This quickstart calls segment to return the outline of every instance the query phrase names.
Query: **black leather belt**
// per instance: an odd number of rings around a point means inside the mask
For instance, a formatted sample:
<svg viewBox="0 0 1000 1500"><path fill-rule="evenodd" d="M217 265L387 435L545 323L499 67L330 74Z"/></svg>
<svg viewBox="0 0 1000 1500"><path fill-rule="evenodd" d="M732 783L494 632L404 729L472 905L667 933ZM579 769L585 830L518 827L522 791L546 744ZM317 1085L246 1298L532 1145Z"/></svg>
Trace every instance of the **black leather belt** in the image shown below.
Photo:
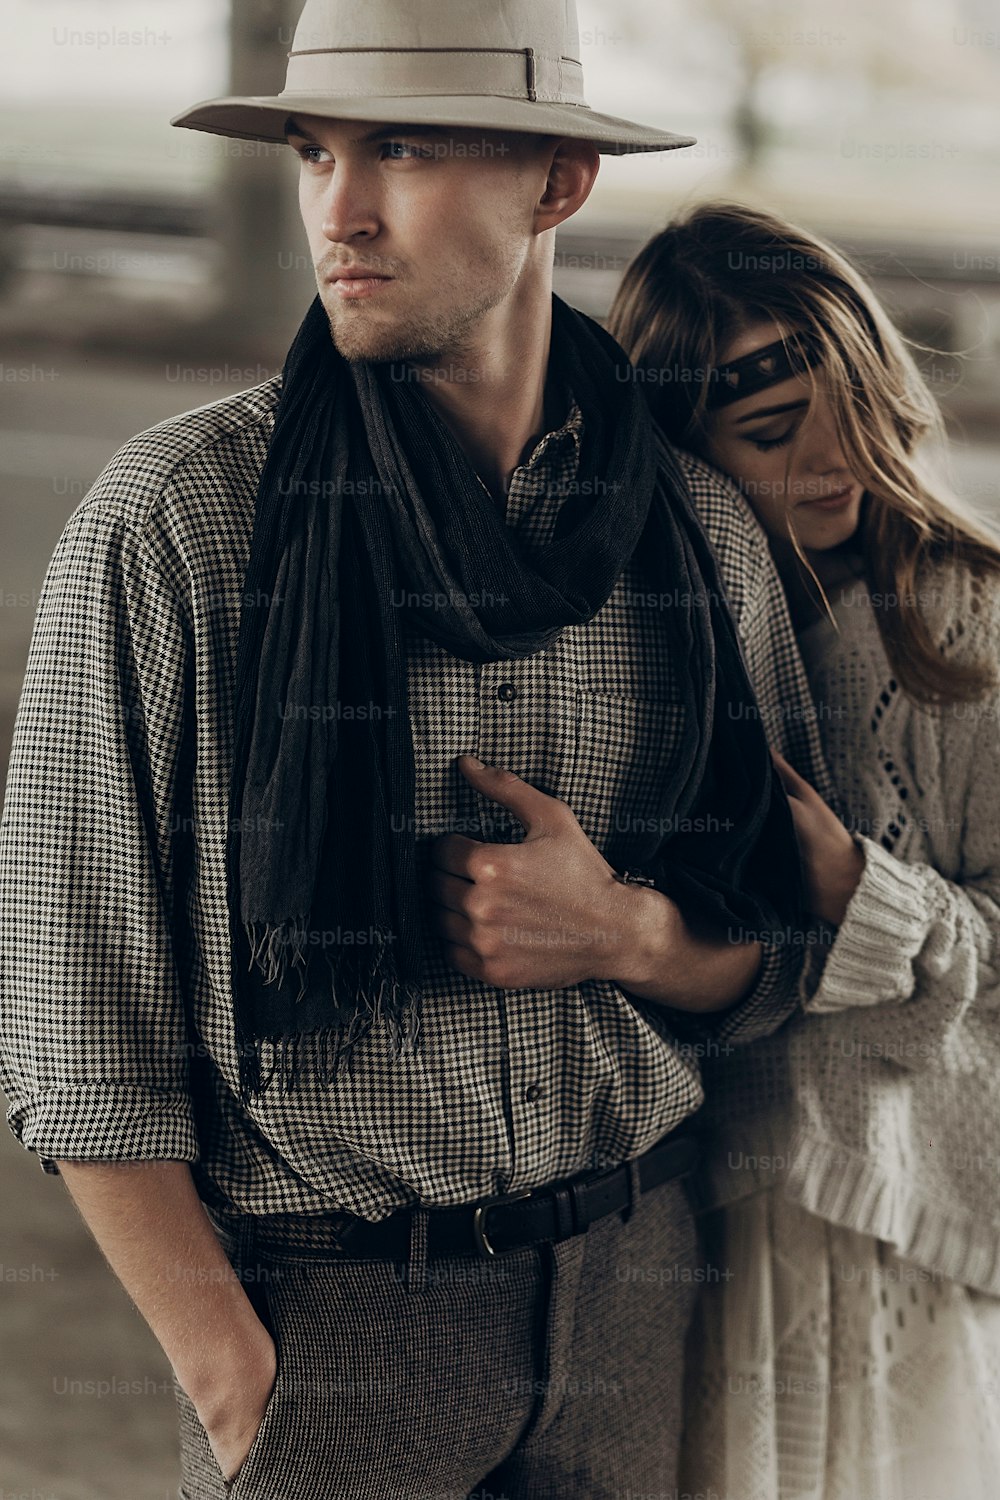
<svg viewBox="0 0 1000 1500"><path fill-rule="evenodd" d="M543 1242L557 1243L586 1231L590 1224L627 1207L630 1202L630 1174L626 1164L599 1172L584 1174L544 1188L488 1199L473 1208L471 1227L474 1251L485 1257ZM644 1193L691 1170L698 1156L698 1145L694 1135L674 1133L638 1158L640 1192ZM454 1238L468 1246L468 1209L441 1211L455 1220ZM428 1226L428 1257L433 1258L434 1218ZM467 1249L444 1249L443 1254L469 1253ZM439 1231L439 1238L453 1239Z"/></svg>
<svg viewBox="0 0 1000 1500"><path fill-rule="evenodd" d="M429 1260L458 1256L490 1257L547 1242L558 1243L586 1231L590 1224L630 1206L631 1195L629 1163L580 1175L530 1190L487 1198L474 1205L427 1209L427 1256ZM410 1254L413 1209L405 1208L375 1222L338 1213L331 1216L337 1228L321 1251L312 1232L309 1247L300 1247L305 1258L319 1253L332 1258L407 1261ZM693 1132L675 1130L635 1160L642 1194L692 1170L700 1148ZM277 1220L288 1226L288 1216L254 1217L255 1245L266 1253L269 1247L297 1255L294 1230L287 1235L278 1229ZM214 1216L228 1226L234 1221L216 1212ZM318 1219L307 1215L306 1223L314 1230ZM269 1234L269 1221L276 1226L273 1238Z"/></svg>

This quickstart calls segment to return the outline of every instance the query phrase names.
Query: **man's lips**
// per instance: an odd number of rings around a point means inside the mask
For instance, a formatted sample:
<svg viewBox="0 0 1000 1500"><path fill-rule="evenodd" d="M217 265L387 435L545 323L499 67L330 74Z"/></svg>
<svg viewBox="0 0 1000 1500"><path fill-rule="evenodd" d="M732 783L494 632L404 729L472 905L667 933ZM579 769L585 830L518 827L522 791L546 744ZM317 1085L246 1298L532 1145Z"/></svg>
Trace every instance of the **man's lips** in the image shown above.
<svg viewBox="0 0 1000 1500"><path fill-rule="evenodd" d="M383 289L395 279L393 277L373 272L364 268L353 267L334 270L327 276L327 280L343 300L355 300L369 296Z"/></svg>

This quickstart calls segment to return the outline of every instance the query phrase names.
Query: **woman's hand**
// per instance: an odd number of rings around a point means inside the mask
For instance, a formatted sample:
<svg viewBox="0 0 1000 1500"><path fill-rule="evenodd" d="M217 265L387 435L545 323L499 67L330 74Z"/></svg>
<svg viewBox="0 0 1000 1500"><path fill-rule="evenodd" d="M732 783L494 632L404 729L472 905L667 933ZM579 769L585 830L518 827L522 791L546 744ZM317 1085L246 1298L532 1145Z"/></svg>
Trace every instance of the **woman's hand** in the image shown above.
<svg viewBox="0 0 1000 1500"><path fill-rule="evenodd" d="M865 863L864 851L813 787L788 764L778 752L772 750L772 756L789 800L799 846L805 869L809 906L813 913L834 925L840 925L863 872Z"/></svg>

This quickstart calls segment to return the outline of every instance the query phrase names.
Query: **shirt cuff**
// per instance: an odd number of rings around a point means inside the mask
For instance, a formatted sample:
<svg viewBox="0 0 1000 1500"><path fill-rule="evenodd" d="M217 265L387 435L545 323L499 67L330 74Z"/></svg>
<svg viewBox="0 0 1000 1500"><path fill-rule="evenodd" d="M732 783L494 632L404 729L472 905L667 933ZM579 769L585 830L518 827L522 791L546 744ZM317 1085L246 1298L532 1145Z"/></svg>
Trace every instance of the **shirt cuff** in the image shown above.
<svg viewBox="0 0 1000 1500"><path fill-rule="evenodd" d="M191 1097L186 1093L140 1086L98 1083L54 1088L23 1102L12 1102L7 1112L7 1124L25 1149L37 1152L42 1169L51 1175L60 1175L55 1159L116 1161L137 1160L199 1160L200 1153Z"/></svg>
<svg viewBox="0 0 1000 1500"><path fill-rule="evenodd" d="M710 1014L701 1018L712 1024L712 1034L720 1040L737 1045L743 1045L774 1032L798 1007L798 983L803 957L800 944L790 939L807 936L807 930L787 929L788 940L777 943L761 942L762 960L756 983L747 996L735 1006L714 1016Z"/></svg>
<svg viewBox="0 0 1000 1500"><path fill-rule="evenodd" d="M809 941L808 934L789 928L786 940L775 943L761 940L762 960L754 986L743 999L728 1009L715 1012L686 1011L664 1006L657 1007L660 1014L668 1016L671 1029L689 1046L692 1042L705 1046L707 1056L722 1051L727 1055L731 1046L741 1046L774 1032L799 1007L798 983L803 961L801 941Z"/></svg>

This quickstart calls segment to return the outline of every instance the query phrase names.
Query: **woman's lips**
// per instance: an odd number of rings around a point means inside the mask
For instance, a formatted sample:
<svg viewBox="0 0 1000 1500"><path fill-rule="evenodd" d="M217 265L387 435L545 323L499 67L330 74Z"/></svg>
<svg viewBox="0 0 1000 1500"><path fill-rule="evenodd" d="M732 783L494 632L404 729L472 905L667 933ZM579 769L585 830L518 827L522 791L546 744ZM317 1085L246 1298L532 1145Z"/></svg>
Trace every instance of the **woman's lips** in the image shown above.
<svg viewBox="0 0 1000 1500"><path fill-rule="evenodd" d="M851 503L854 497L856 486L852 484L828 495L799 501L798 506L806 506L827 511L834 511L844 508Z"/></svg>

